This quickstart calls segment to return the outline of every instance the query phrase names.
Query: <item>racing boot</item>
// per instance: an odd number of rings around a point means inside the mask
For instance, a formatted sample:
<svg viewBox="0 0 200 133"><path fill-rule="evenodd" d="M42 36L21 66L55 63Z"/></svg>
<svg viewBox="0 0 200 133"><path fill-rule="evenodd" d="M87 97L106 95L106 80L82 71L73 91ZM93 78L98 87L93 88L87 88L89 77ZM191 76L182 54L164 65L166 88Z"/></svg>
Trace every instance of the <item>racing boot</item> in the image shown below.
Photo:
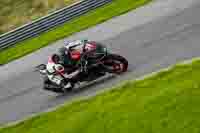
<svg viewBox="0 0 200 133"><path fill-rule="evenodd" d="M64 85L63 90L64 94L65 93L72 90L72 85L69 81L68 83Z"/></svg>

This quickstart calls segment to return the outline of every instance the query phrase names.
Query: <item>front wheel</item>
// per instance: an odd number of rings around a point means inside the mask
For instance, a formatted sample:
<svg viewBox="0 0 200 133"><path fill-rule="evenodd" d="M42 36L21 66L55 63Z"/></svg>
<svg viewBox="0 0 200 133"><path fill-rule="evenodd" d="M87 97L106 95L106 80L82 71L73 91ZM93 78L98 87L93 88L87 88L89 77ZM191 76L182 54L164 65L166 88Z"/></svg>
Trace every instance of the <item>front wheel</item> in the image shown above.
<svg viewBox="0 0 200 133"><path fill-rule="evenodd" d="M128 67L128 61L123 57L119 55L113 54L111 54L107 56L104 61L104 66L107 72L111 73L115 73L119 74L127 71Z"/></svg>

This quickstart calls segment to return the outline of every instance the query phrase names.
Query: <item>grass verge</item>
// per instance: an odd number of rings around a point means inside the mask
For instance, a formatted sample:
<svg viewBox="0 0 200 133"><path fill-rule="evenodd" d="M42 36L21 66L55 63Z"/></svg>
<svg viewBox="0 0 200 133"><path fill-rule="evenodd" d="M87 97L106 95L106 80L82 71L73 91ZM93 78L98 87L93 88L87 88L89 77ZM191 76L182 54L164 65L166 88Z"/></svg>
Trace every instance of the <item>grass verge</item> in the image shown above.
<svg viewBox="0 0 200 133"><path fill-rule="evenodd" d="M130 133L134 132L139 133L153 133L157 132L162 133L196 133L200 131L200 77L199 79L200 71L200 60L196 60L189 64L180 65L176 65L172 68L168 70L162 71L150 77L136 81L130 81L114 89L87 100L80 101L61 107L55 111L42 114L13 126L0 129L0 133L36 133L40 132L45 133L108 133Z"/></svg>
<svg viewBox="0 0 200 133"><path fill-rule="evenodd" d="M0 64L4 64L8 63L8 62L23 56L40 48L50 44L55 41L87 28L107 20L113 17L129 11L145 4L153 0L113 0L113 2L112 3L97 9L86 14L69 22L65 23L65 24L54 29L50 31L44 33L37 37L21 42L14 46L4 50L0 51Z"/></svg>
<svg viewBox="0 0 200 133"><path fill-rule="evenodd" d="M38 18L59 9L69 5L78 1L79 0L1 0L0 3L0 34L2 34L22 25Z"/></svg>

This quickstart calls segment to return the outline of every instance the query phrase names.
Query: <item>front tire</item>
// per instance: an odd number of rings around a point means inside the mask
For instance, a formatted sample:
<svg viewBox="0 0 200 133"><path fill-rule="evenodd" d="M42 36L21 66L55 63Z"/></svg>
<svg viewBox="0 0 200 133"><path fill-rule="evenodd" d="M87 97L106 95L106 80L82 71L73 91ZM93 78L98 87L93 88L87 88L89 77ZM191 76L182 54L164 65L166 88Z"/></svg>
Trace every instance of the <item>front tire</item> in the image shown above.
<svg viewBox="0 0 200 133"><path fill-rule="evenodd" d="M111 54L107 56L104 62L106 63L104 64L106 69L106 71L110 72L111 73L119 73L117 74L121 73L126 72L128 68L128 61L123 57L119 55L115 54Z"/></svg>

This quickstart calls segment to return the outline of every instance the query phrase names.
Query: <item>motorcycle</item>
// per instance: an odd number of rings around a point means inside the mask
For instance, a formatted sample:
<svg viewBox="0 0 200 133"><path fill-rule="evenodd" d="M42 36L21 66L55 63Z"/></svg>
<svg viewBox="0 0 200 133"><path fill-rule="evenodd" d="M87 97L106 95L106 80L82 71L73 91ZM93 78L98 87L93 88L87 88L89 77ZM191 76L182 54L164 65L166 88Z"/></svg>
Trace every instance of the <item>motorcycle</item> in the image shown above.
<svg viewBox="0 0 200 133"><path fill-rule="evenodd" d="M36 67L39 72L44 76L43 78L44 80L43 85L43 89L51 91L58 93L63 93L67 91L71 90L74 88L75 84L79 84L83 82L90 82L95 80L106 75L107 73L114 74L120 74L126 72L128 68L128 61L123 57L121 55L115 54L108 52L108 48L104 45L99 43L92 44L94 45L95 49L91 51L83 51L83 53L81 56L81 58L78 66L83 70L81 73L76 76L66 80L66 82L71 82L72 86L71 88L65 91L64 92L62 86L59 86L53 83L49 80L45 71L46 69L46 65L44 64L42 64ZM83 48L85 50L87 46L85 44ZM64 76L63 77L65 80Z"/></svg>

